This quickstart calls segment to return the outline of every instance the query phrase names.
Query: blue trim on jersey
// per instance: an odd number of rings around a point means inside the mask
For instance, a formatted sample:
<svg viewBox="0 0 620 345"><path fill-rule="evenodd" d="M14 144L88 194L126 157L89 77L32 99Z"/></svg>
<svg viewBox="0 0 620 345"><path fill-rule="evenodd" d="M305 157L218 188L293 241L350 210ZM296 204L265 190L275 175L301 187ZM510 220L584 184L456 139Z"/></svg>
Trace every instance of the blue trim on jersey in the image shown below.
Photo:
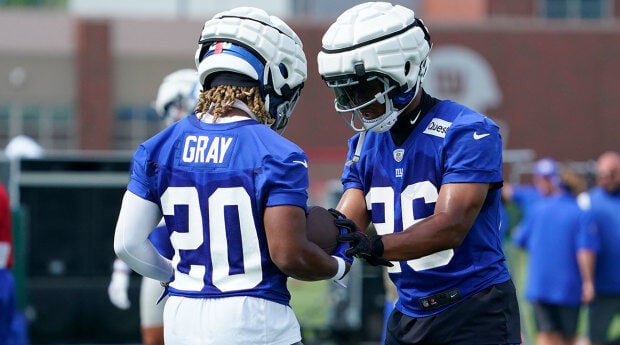
<svg viewBox="0 0 620 345"><path fill-rule="evenodd" d="M201 298L212 298L234 296L253 296L267 299L283 304L289 304L290 296L286 286L287 278L270 259L262 217L267 206L292 205L306 209L309 182L306 155L299 147L266 126L252 120L220 124L203 123L192 114L170 126L141 145L134 154L128 190L135 194L160 206L165 218L174 252L175 275L169 287L170 295ZM246 277L252 278L243 281L243 288L229 282ZM162 197L168 198L169 202L162 202Z"/></svg>
<svg viewBox="0 0 620 345"><path fill-rule="evenodd" d="M445 183L487 183L499 186L502 182L502 145L498 126L493 121L474 111L451 101L441 101L430 110L401 146L395 146L389 133L367 132L359 162L344 168L342 179L344 189L354 188L362 190L366 196L372 222L380 234L398 232L418 221L433 214L439 188ZM459 289L461 296L466 297L491 285L510 280L510 275L506 267L499 234L500 220L500 188L491 188L479 214L461 246L455 249L449 263L428 269L414 269L421 260L395 262L399 271L390 270L390 277L398 289L399 297L396 308L410 317L424 317L446 310L450 305L431 310L424 310L419 299L452 289ZM349 140L349 153L347 158L351 159L359 138L359 134Z"/></svg>

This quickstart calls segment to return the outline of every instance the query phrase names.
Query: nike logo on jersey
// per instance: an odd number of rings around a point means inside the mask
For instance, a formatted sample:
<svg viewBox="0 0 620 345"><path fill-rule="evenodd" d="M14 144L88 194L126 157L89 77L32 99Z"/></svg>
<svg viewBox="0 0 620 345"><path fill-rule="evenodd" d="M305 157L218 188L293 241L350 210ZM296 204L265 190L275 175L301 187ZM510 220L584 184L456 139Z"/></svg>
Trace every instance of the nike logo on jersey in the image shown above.
<svg viewBox="0 0 620 345"><path fill-rule="evenodd" d="M302 165L306 168L308 168L308 165L307 161L304 160L304 161L295 160L292 162L297 163L298 163Z"/></svg>
<svg viewBox="0 0 620 345"><path fill-rule="evenodd" d="M481 134L479 134L475 131L473 134L474 141L475 140L479 140L486 137L490 135L489 133Z"/></svg>
<svg viewBox="0 0 620 345"><path fill-rule="evenodd" d="M452 124L452 123L439 118L433 118L423 133L439 137L444 138L447 131Z"/></svg>
<svg viewBox="0 0 620 345"><path fill-rule="evenodd" d="M185 140L182 158L183 162L190 163L222 163L227 151L232 143L233 137L215 137L188 135Z"/></svg>

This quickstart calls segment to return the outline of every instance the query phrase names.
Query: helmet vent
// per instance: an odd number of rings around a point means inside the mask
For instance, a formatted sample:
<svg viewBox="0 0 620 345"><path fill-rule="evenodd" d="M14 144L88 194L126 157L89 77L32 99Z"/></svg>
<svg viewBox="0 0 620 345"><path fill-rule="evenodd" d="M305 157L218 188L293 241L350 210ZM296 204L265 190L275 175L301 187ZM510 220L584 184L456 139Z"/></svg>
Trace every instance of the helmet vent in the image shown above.
<svg viewBox="0 0 620 345"><path fill-rule="evenodd" d="M279 69L284 79L287 79L288 77L288 73L289 73L287 68L285 64L281 63L279 65Z"/></svg>

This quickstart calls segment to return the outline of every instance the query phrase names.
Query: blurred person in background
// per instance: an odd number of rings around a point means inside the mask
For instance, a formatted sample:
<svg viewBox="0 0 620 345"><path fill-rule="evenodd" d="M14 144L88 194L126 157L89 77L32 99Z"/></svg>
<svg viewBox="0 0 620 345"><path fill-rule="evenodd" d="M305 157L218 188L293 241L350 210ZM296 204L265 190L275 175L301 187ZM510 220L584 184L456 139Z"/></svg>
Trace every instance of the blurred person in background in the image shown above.
<svg viewBox="0 0 620 345"><path fill-rule="evenodd" d="M508 183L504 183L502 190L502 198L505 203L513 202L519 209L521 213L521 221L526 219L530 211L541 198L553 195L559 192L559 187L560 179L558 162L551 158L547 157L538 160L535 164L531 184L519 184L515 185Z"/></svg>
<svg viewBox="0 0 620 345"><path fill-rule="evenodd" d="M357 133L349 141L349 150L341 180L344 192L336 208L350 219L336 222L357 231L341 236L341 240L351 242L351 248L347 254L362 258L372 265L385 265L398 293L398 300L388 320L385 344L515 344L521 342L519 309L515 289L506 265L499 232L502 177L502 142L498 126L487 117L458 103L434 98L424 91L422 83L429 65L431 37L423 22L409 8L384 2L369 2L352 7L339 16L323 36L318 62L319 73L335 94L334 108ZM378 235L367 234L358 229L367 229L371 221Z"/></svg>
<svg viewBox="0 0 620 345"><path fill-rule="evenodd" d="M309 181L307 156L299 147L279 134L285 129L307 76L307 64L301 40L286 23L258 8L240 7L217 14L204 24L195 58L202 90L195 113L173 124L138 147L134 155L130 180L122 204L115 233L114 250L134 271L165 283L169 296L164 309L164 332L166 344L285 345L302 343L299 323L290 305L290 293L287 288L287 277L308 281L343 278L353 260L343 255L349 244L339 244L335 255L329 255L306 237L306 218ZM174 251L172 261L160 255L147 238L163 214Z"/></svg>
<svg viewBox="0 0 620 345"><path fill-rule="evenodd" d="M590 302L594 296L593 277L593 260L597 247L594 230L587 214L580 209L575 197L585 189L584 179L567 169L559 175L558 191L540 199L531 208L514 235L514 244L526 250L528 255L528 264L525 296L532 304L537 332L536 337L536 345L575 345L581 306Z"/></svg>
<svg viewBox="0 0 620 345"><path fill-rule="evenodd" d="M13 257L12 254L12 234L11 211L9 197L4 185L0 181L0 344L9 344L8 341L11 337L13 320L16 312L15 289L15 283L13 275L11 271Z"/></svg>
<svg viewBox="0 0 620 345"><path fill-rule="evenodd" d="M4 186L0 181L0 345L27 345L27 322L24 317L18 310L16 303L15 280L11 270L13 266L13 256L12 221L10 201L8 193Z"/></svg>
<svg viewBox="0 0 620 345"><path fill-rule="evenodd" d="M156 99L154 103L154 108L165 124L167 126L193 113L199 92L198 72L193 69L181 69L167 75L159 86ZM158 303L158 299L162 292L161 282L143 276L140 289L140 320L142 340L143 345L164 345L163 318L163 311L166 297ZM113 270L108 288L108 295L113 305L124 310L129 309L131 304L128 296L129 282L131 270L128 265L118 258L116 258L113 265ZM149 239L161 255L171 260L174 253L163 217L159 224L149 235Z"/></svg>
<svg viewBox="0 0 620 345"><path fill-rule="evenodd" d="M620 154L616 151L607 151L599 156L596 164L597 174L597 186L579 196L579 202L582 208L590 212L595 226L601 249L597 253L595 261L594 285L596 296L589 307L588 317L589 323L588 336L593 345L609 343L620 344L620 339L609 340L610 327L615 316L620 315L620 173Z"/></svg>

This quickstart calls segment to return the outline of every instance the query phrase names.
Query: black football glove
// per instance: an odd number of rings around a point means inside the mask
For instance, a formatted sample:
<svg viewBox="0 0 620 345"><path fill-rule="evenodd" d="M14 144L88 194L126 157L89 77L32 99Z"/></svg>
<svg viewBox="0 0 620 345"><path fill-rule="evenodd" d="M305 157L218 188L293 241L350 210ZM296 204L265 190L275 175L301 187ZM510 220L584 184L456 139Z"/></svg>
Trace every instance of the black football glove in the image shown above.
<svg viewBox="0 0 620 345"><path fill-rule="evenodd" d="M330 209L328 210L335 218L334 223L341 229L341 233L338 239L341 242L346 242L350 243L350 248L345 252L346 256L353 257L353 256L364 259L370 264L377 267L378 265L392 267L392 263L382 258L384 250L383 244L380 235L375 235L369 236L359 230L354 222L335 209ZM342 231L343 228L348 231Z"/></svg>

